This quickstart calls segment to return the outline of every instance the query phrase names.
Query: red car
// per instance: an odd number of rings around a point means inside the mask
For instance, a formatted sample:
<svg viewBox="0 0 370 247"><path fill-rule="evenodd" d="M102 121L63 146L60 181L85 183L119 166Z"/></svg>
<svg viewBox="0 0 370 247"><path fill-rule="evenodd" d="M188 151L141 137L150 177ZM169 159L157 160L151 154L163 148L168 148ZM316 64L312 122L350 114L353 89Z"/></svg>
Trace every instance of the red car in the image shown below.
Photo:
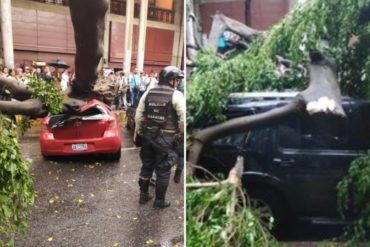
<svg viewBox="0 0 370 247"><path fill-rule="evenodd" d="M97 100L91 100L85 104L77 114L73 115L69 115L65 114L49 116L45 117L42 121L39 140L42 154L44 157L55 156L65 156L87 154L106 154L112 159L116 160L120 159L121 153L121 137L120 128L115 115L107 105Z"/></svg>

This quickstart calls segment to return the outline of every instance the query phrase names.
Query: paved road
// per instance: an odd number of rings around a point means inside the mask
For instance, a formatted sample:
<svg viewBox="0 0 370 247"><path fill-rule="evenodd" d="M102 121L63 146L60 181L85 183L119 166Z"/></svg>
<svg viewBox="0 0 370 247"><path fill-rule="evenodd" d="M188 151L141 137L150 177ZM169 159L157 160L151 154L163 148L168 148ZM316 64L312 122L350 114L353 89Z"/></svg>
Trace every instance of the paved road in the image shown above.
<svg viewBox="0 0 370 247"><path fill-rule="evenodd" d="M45 161L40 154L37 137L32 135L21 139L20 142L23 154L33 160L31 170L34 175L34 185L37 192L36 202L31 211L31 219L29 233L26 238L17 240L16 246L25 246L29 247L38 246L87 246L91 247L110 246L172 246L183 246L184 199L183 194L183 185L175 184L171 178L168 194L168 198L172 203L171 207L163 210L153 209L152 202L142 206L138 205L138 188L137 179L140 167L139 150L133 146L128 130L123 129L122 157L119 162L105 161L96 157L50 161ZM154 188L149 192L154 193Z"/></svg>

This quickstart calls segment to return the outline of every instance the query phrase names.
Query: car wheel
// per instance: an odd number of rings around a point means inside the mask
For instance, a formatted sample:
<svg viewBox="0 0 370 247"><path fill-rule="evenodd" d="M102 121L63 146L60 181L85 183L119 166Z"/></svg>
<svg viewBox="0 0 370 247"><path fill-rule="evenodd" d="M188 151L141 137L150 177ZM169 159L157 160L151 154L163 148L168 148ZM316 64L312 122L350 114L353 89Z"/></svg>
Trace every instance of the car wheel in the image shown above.
<svg viewBox="0 0 370 247"><path fill-rule="evenodd" d="M42 153L42 155L43 159L47 160L51 160L52 159L51 156L46 155Z"/></svg>
<svg viewBox="0 0 370 247"><path fill-rule="evenodd" d="M268 226L270 222L270 218L273 217L274 221L273 222L273 227L272 231L275 233L282 232L280 231L284 228L281 226L285 225L285 219L286 221L285 212L281 198L273 191L265 189L267 190L251 190L249 193L249 199L251 207L254 208L254 211L260 218L263 225Z"/></svg>
<svg viewBox="0 0 370 247"><path fill-rule="evenodd" d="M109 160L116 161L120 160L121 156L121 147L120 147L118 152L117 152L113 154L108 155Z"/></svg>

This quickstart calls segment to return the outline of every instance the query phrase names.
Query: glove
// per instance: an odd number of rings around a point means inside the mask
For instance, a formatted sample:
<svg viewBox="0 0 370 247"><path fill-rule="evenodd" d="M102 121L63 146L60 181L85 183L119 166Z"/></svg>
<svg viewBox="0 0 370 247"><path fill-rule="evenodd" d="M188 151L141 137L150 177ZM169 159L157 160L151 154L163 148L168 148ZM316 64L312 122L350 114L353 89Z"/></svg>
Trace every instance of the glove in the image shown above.
<svg viewBox="0 0 370 247"><path fill-rule="evenodd" d="M141 147L142 145L142 136L136 132L135 132L134 136L133 141L136 146Z"/></svg>

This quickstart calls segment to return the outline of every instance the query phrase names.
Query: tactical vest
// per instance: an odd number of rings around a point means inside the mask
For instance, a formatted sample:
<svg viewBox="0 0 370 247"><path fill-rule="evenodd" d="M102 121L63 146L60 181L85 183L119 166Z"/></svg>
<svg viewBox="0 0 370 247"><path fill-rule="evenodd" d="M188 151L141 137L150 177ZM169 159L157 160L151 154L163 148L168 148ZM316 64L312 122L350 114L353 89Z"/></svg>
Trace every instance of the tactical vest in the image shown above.
<svg viewBox="0 0 370 247"><path fill-rule="evenodd" d="M145 101L145 110L144 114L145 124L146 127L153 127L155 126L161 129L170 130L178 130L178 117L174 108L172 104L172 98L174 91L174 89L168 86L160 86L150 90L147 95Z"/></svg>

